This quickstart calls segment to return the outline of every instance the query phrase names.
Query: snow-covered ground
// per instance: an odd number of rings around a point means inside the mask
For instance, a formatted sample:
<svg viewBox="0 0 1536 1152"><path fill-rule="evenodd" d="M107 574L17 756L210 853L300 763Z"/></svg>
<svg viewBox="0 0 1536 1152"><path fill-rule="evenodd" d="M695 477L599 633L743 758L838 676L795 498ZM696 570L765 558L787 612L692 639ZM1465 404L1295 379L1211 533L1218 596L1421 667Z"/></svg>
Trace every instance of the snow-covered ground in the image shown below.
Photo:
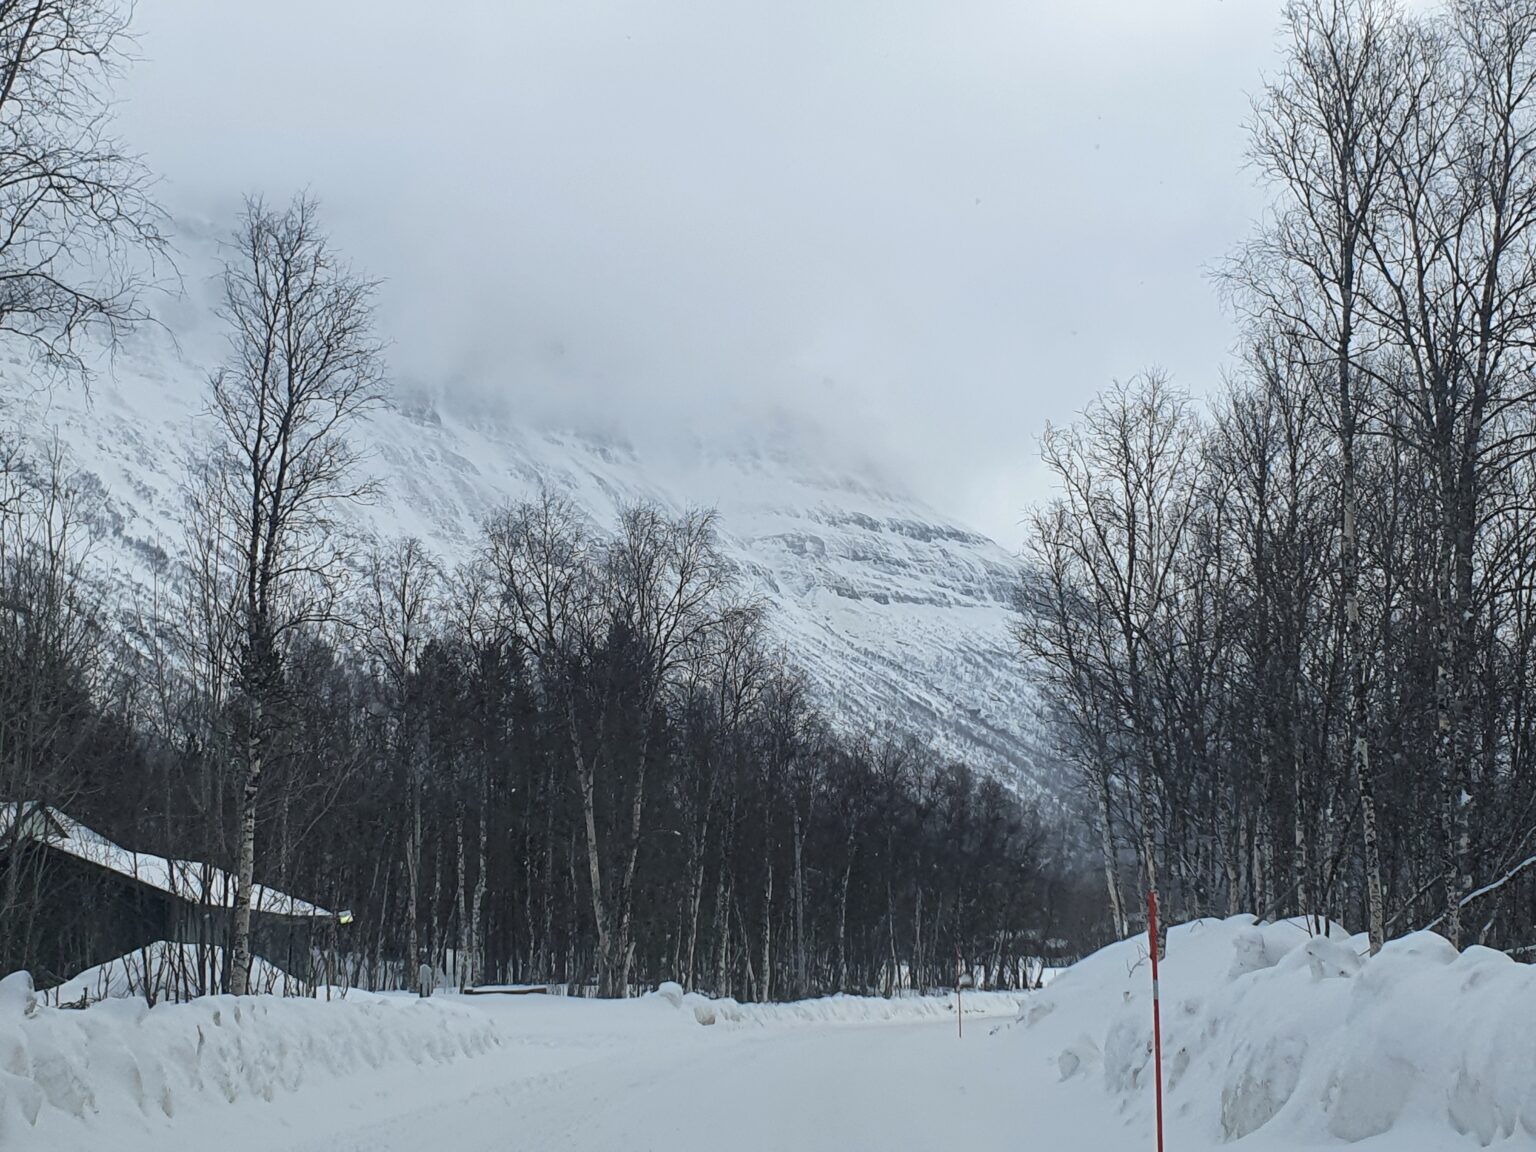
<svg viewBox="0 0 1536 1152"><path fill-rule="evenodd" d="M536 996L414 999L357 995L343 1003L215 998L147 1010L129 1003L27 1013L18 982L0 988L0 1148L294 1150L664 1149L669 1150L1019 1149L1096 1152L1152 1148L1149 984L1144 943L1134 939L1097 953L1033 996L968 995L965 1038L957 1038L952 999L828 1000L766 1008L705 1001L673 989L622 1004ZM1480 948L1457 955L1443 940L1420 933L1365 961L1361 940L1336 929L1314 938L1300 924L1256 925L1246 917L1173 929L1162 983L1170 1149L1351 1147L1426 1152L1484 1147L1536 1149L1536 971Z"/></svg>
<svg viewBox="0 0 1536 1152"><path fill-rule="evenodd" d="M1369 957L1366 939L1332 925L1316 935L1301 921L1257 925L1250 916L1185 924L1170 931L1161 975L1164 1070L1170 1147L1207 1149L1228 1145L1267 1150L1338 1146L1417 1152L1483 1147L1536 1148L1536 969L1480 946L1458 953L1443 937L1421 932L1388 943L1378 957ZM1150 1132L1154 1113L1150 976L1146 943L1137 938L1104 949L1065 972L1026 1006L1017 1038L1033 1078L1057 1080L1049 1091L1064 1106L1112 1110L1128 1132Z"/></svg>
<svg viewBox="0 0 1536 1152"><path fill-rule="evenodd" d="M45 1006L85 1006L106 999L142 999L150 1003L188 1001L200 995L204 989L217 988L225 968L225 951L221 946L203 949L190 945L159 941L91 968L58 985L37 990L38 1001ZM286 996L303 995L308 989L303 982L260 957L253 957L248 986L254 992Z"/></svg>

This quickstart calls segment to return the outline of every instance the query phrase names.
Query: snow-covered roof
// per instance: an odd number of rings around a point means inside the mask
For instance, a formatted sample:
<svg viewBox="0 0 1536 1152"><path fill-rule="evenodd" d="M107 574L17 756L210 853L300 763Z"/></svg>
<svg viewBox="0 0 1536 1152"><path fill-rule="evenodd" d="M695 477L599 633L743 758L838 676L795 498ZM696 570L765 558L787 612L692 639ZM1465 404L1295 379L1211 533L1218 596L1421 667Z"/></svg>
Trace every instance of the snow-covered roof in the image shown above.
<svg viewBox="0 0 1536 1152"><path fill-rule="evenodd" d="M0 801L0 848L10 842L19 807L23 810L25 821L21 835L138 882L196 904L234 907L236 877L223 869L205 863L173 859L124 849L55 808L26 802ZM252 890L252 908L262 913L287 916L329 918L332 913L313 904L257 883Z"/></svg>

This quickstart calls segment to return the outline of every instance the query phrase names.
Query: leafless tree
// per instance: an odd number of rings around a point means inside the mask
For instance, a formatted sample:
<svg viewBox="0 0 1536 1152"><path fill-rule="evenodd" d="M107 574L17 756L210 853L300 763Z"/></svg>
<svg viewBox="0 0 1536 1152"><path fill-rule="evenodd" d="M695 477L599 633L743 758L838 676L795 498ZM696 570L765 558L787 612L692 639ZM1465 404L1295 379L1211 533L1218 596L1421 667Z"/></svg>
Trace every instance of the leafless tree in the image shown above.
<svg viewBox="0 0 1536 1152"><path fill-rule="evenodd" d="M1438 518L1435 589L1437 645L1435 759L1439 779L1445 909L1442 931L1461 942L1461 902L1474 886L1469 827L1481 789L1466 727L1474 685L1472 660L1478 542L1503 475L1536 448L1531 427L1536 359L1531 352L1536 311L1536 6L1525 0L1456 0L1442 18L1414 26L1418 98L1409 103L1393 154L1392 174L1372 227L1370 256L1377 283L1372 317L1397 352L1388 381L1410 437L1433 484Z"/></svg>
<svg viewBox="0 0 1536 1152"><path fill-rule="evenodd" d="M38 877L24 839L28 827L44 806L72 803L86 788L75 759L91 731L90 699L100 686L106 639L101 625L99 587L87 574L92 538L83 494L71 484L63 451L56 443L41 461L27 459L11 444L0 451L0 803L0 849L7 857L0 897L0 964L25 957L42 912L32 886Z"/></svg>
<svg viewBox="0 0 1536 1152"><path fill-rule="evenodd" d="M631 939L635 881L644 845L644 819L658 708L682 681L687 659L717 633L724 597L734 579L716 546L713 514L690 511L674 518L647 504L624 509L614 538L601 540L567 500L546 491L539 499L508 510L488 525L489 561L498 575L507 614L562 702L585 834L587 876L598 945L600 985L605 996L625 994L632 961ZM584 706L576 690L578 671L601 670L585 678L600 685ZM615 740L613 730L627 704L635 727L630 740ZM623 789L604 789L605 776L623 782Z"/></svg>
<svg viewBox="0 0 1536 1152"><path fill-rule="evenodd" d="M113 343L130 327L146 318L142 296L167 248L162 215L153 198L151 177L142 162L113 136L108 84L125 59L131 4L117 0L0 0L0 331L23 340L45 366L71 374L86 375L90 359L81 338L94 331Z"/></svg>
<svg viewBox="0 0 1536 1152"><path fill-rule="evenodd" d="M1288 65L1256 102L1250 129L1252 157L1260 173L1281 191L1279 209L1228 273L1240 307L1250 316L1281 329L1319 369L1339 451L1339 591L1348 621L1352 766L1359 791L1366 862L1370 934L1373 950L1382 946L1384 917L1370 719L1368 631L1360 600L1359 461L1370 412L1370 374L1361 368L1374 349L1367 323L1373 222L1393 173L1412 107L1425 97L1432 81L1416 64L1415 46L1388 0L1296 0L1287 7Z"/></svg>
<svg viewBox="0 0 1536 1152"><path fill-rule="evenodd" d="M1080 425L1048 429L1042 441L1043 458L1060 486L1060 496L1033 519L1032 547L1038 575L1026 592L1026 617L1018 632L1027 650L1062 689L1057 701L1072 712L1075 728L1092 739L1083 749L1104 828L1108 829L1109 783L1122 764L1135 795L1138 862L1146 888L1157 889L1160 793L1169 770L1165 723L1153 686L1154 663L1167 656L1157 645L1169 633L1164 620L1179 593L1180 559L1194 511L1195 442L1188 401L1161 374L1151 373L1114 387L1088 407ZM1119 905L1111 841L1102 848L1111 904Z"/></svg>
<svg viewBox="0 0 1536 1152"><path fill-rule="evenodd" d="M368 561L365 587L358 613L365 651L384 690L389 755L406 780L410 806L406 842L406 890L404 898L408 926L407 971L420 962L419 929L420 876L422 853L422 812L425 765L418 749L418 694L413 690L423 648L436 630L441 572L436 562L416 538L402 538L387 548L375 547Z"/></svg>
<svg viewBox="0 0 1536 1152"><path fill-rule="evenodd" d="M230 359L210 380L210 408L220 434L212 464L212 482L221 487L220 568L233 581L242 739L235 754L242 785L230 985L233 993L244 993L250 964L250 919L258 798L272 734L272 709L282 696L287 649L302 628L332 617L346 572L347 544L336 518L344 506L370 498L374 485L359 475L360 453L347 436L355 422L386 399L381 347L373 329L374 282L360 277L335 253L320 226L314 201L301 195L281 212L251 199L232 243L225 269L222 317L230 329Z"/></svg>

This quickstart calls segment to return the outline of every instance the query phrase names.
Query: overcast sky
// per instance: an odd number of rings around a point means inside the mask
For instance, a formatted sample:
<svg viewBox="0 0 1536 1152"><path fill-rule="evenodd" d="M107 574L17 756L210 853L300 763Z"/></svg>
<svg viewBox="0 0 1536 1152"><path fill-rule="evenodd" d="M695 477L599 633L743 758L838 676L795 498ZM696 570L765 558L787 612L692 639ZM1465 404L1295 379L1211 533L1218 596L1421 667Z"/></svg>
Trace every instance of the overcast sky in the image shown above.
<svg viewBox="0 0 1536 1152"><path fill-rule="evenodd" d="M1279 0L448 0L430 4L397 0L153 0L138 8L139 60L121 86L123 133L165 179L164 198L175 211L220 216L245 189L283 198L301 185L321 196L333 233L360 265L388 280L381 305L398 374L452 390L496 394L547 419L689 420L706 434L780 409L824 424L838 450L870 457L940 508L1016 547L1022 510L1043 491L1035 440L1047 419L1065 420L1108 380L1157 363L1197 393L1214 385L1233 336L1207 270L1245 234L1262 200L1243 164L1243 117L1276 48Z"/></svg>

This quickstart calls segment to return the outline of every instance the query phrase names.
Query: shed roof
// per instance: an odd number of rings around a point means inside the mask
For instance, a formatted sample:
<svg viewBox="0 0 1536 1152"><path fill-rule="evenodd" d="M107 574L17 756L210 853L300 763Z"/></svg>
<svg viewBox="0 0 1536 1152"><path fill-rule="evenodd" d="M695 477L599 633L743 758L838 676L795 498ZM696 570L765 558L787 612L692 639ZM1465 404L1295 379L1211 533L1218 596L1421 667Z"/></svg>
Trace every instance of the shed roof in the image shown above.
<svg viewBox="0 0 1536 1152"><path fill-rule="evenodd" d="M125 849L53 807L30 802L0 801L0 850L10 843L19 813L23 814L22 836L192 903L233 908L237 877L223 869L201 862L173 859ZM252 888L252 909L265 914L309 918L329 918L332 914L321 907L257 883Z"/></svg>

